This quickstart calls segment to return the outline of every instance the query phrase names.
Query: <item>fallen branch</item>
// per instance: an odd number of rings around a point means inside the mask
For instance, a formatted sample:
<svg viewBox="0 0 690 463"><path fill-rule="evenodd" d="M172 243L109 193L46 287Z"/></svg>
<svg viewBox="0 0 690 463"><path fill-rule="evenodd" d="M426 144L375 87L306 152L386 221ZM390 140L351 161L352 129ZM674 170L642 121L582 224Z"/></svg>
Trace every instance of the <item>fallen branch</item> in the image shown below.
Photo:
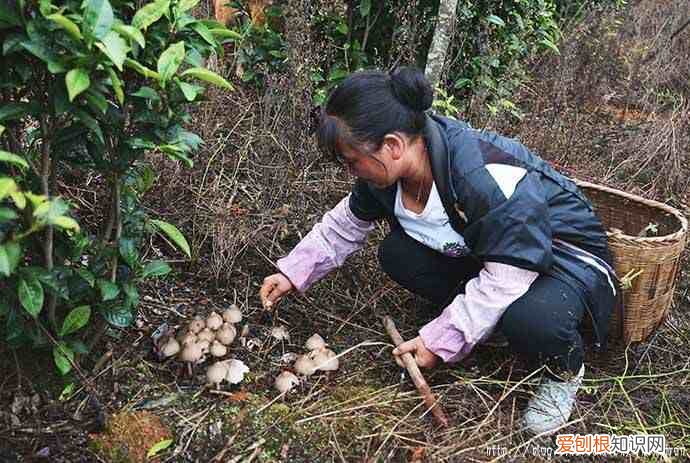
<svg viewBox="0 0 690 463"><path fill-rule="evenodd" d="M449 427L449 420L442 407L438 402L419 369L413 356L409 353L401 354L401 359L421 396L437 422L443 427ZM396 346L401 345L404 341L397 329L393 320L388 316L383 316L383 323L386 330Z"/></svg>

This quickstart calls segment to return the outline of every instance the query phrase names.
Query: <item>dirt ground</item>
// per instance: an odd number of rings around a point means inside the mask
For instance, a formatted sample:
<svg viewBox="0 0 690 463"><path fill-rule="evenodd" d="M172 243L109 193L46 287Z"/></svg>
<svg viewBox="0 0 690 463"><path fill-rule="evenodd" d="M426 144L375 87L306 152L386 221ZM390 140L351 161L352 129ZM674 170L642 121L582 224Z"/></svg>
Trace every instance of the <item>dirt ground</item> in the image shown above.
<svg viewBox="0 0 690 463"><path fill-rule="evenodd" d="M369 461L573 461L572 457L554 457L555 437L532 438L521 431L517 420L540 378L506 348L480 347L460 366L443 366L425 374L454 424L446 430L433 425L412 383L390 357L391 343L381 324L381 316L391 314L406 339L441 310L397 287L378 268L375 249L387 230L378 226L364 250L304 294L286 299L271 318L261 307L257 294L262 280L329 207L349 192L350 180L334 165L320 159L312 143L310 121L289 76L275 76L264 95L240 86L233 94L217 93L198 111L195 122L207 144L190 171L162 159L150 159L162 169L159 185L145 200L150 213L181 225L193 248L194 260L185 263L164 241L150 243L176 262L174 274L143 289L137 324L126 330L111 330L99 350L83 360L81 371L69 378L57 378L49 359L26 352L0 354L0 462L52 462ZM559 56L541 57L530 64L532 79L515 98L526 113L521 120L494 119L481 112L464 116L477 126L493 128L518 138L568 174L625 189L684 208L688 200L690 137L689 121L690 29L669 40L673 31L687 20L686 1L638 0L620 10L596 10L566 32ZM663 325L647 341L624 348L616 345L606 356L588 351L586 380L566 433L664 434L670 458L610 457L606 461L688 461L690 453L690 302L687 265L683 266L674 305ZM204 389L204 367L196 368L191 378L176 361L160 362L153 357L151 335L160 324L182 325L196 315L226 308L235 303L244 311L245 344L235 341L231 354L251 368L241 385ZM341 358L341 370L311 376L294 392L280 399L271 382L285 366L284 353L303 353L305 339L319 332L336 352L350 351ZM279 342L270 336L272 326L287 325L291 339ZM232 63L215 63L219 70L232 75ZM157 443L162 447L155 457L146 456ZM605 461L591 456L575 461Z"/></svg>

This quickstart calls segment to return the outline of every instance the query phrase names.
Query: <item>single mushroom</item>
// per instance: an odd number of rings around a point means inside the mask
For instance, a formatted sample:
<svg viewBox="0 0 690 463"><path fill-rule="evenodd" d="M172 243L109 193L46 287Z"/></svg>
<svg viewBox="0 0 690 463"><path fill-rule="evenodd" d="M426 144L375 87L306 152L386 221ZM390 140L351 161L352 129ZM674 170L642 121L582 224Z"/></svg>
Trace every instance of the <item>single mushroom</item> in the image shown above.
<svg viewBox="0 0 690 463"><path fill-rule="evenodd" d="M197 341L197 337L194 333L190 332L185 333L179 340L180 344L184 346L189 344L196 343Z"/></svg>
<svg viewBox="0 0 690 463"><path fill-rule="evenodd" d="M217 340L214 340L210 347L210 354L216 357L222 357L226 355L228 350L226 346L221 343Z"/></svg>
<svg viewBox="0 0 690 463"><path fill-rule="evenodd" d="M279 325L272 328L271 333L272 337L273 337L279 341L289 341L290 337L289 333L286 327L282 325Z"/></svg>
<svg viewBox="0 0 690 463"><path fill-rule="evenodd" d="M274 385L278 391L282 393L286 393L292 389L299 384L299 378L290 371L283 371L277 376L275 380Z"/></svg>
<svg viewBox="0 0 690 463"><path fill-rule="evenodd" d="M201 332L198 333L197 337L199 341L204 340L208 341L209 343L213 341L216 337L215 333L208 328L204 328Z"/></svg>
<svg viewBox="0 0 690 463"><path fill-rule="evenodd" d="M206 327L205 321L200 317L197 316L189 325L189 331L194 334L198 333Z"/></svg>
<svg viewBox="0 0 690 463"><path fill-rule="evenodd" d="M318 334L315 334L306 340L305 346L308 350L312 351L318 349L325 348L327 345L324 339Z"/></svg>
<svg viewBox="0 0 690 463"><path fill-rule="evenodd" d="M231 359L226 361L228 365L228 371L226 377L227 381L232 384L238 384L244 379L244 375L250 371L246 364L240 360L235 359Z"/></svg>
<svg viewBox="0 0 690 463"><path fill-rule="evenodd" d="M218 389L220 384L224 380L227 374L228 366L226 362L216 362L208 368L206 375L208 384L215 384Z"/></svg>
<svg viewBox="0 0 690 463"><path fill-rule="evenodd" d="M209 350L211 343L205 339L201 339L196 342L197 346L201 349L202 354L205 354L209 352Z"/></svg>
<svg viewBox="0 0 690 463"><path fill-rule="evenodd" d="M234 340L237 334L237 332L235 328L232 324L228 323L224 323L220 329L216 333L216 339L221 343L227 346L231 344Z"/></svg>
<svg viewBox="0 0 690 463"><path fill-rule="evenodd" d="M179 359L182 361L187 363L187 368L189 376L192 376L192 364L200 362L202 360L203 354L201 347L195 343L191 343L184 346L184 347L179 354Z"/></svg>
<svg viewBox="0 0 690 463"><path fill-rule="evenodd" d="M336 371L339 367L339 360L336 355L332 350L326 348L322 348L311 352L309 355L314 364L316 369L322 371Z"/></svg>
<svg viewBox="0 0 690 463"><path fill-rule="evenodd" d="M164 358L168 358L173 356L180 352L180 345L178 341L174 337L170 337L161 348L161 352Z"/></svg>
<svg viewBox="0 0 690 463"><path fill-rule="evenodd" d="M241 322L242 318L242 313L240 309L234 304L232 304L231 307L223 311L222 317L226 322L235 324Z"/></svg>
<svg viewBox="0 0 690 463"><path fill-rule="evenodd" d="M218 329L222 326L223 322L222 318L217 312L213 311L208 317L206 320L206 325L209 329L214 331Z"/></svg>
<svg viewBox="0 0 690 463"><path fill-rule="evenodd" d="M310 356L306 354L298 357L294 365L295 370L298 374L306 376L310 376L316 372L316 366Z"/></svg>

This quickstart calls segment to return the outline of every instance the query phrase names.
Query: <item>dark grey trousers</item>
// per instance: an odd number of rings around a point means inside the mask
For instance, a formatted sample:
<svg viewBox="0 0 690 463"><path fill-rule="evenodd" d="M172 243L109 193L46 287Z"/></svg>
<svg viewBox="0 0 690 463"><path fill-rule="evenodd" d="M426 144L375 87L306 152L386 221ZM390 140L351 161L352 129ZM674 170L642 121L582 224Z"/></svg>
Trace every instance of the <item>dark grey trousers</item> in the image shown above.
<svg viewBox="0 0 690 463"><path fill-rule="evenodd" d="M545 364L555 373L565 372L578 373L583 361L583 342L578 328L585 312L584 302L569 286L550 276L540 275L525 294L510 305L503 314L498 327L508 339L511 349L524 355L537 365ZM481 265L470 257L457 258L449 257L422 244L410 237L400 228L395 228L381 243L379 249L379 260L384 271L395 281L408 290L437 304L439 312L449 304L456 295L464 292L466 282L478 275Z"/></svg>

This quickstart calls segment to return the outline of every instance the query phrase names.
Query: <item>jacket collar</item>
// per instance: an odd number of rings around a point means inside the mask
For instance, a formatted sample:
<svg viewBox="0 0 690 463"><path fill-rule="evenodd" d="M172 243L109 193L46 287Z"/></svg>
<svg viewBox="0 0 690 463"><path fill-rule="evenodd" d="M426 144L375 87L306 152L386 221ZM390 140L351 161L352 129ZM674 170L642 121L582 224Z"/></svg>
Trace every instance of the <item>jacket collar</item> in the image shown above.
<svg viewBox="0 0 690 463"><path fill-rule="evenodd" d="M452 227L457 231L461 231L464 227L465 223L455 209L455 201L451 192L450 179L450 168L449 155L445 137L438 123L427 113L424 131L424 137L428 155L429 154L432 173L441 201L448 216Z"/></svg>

